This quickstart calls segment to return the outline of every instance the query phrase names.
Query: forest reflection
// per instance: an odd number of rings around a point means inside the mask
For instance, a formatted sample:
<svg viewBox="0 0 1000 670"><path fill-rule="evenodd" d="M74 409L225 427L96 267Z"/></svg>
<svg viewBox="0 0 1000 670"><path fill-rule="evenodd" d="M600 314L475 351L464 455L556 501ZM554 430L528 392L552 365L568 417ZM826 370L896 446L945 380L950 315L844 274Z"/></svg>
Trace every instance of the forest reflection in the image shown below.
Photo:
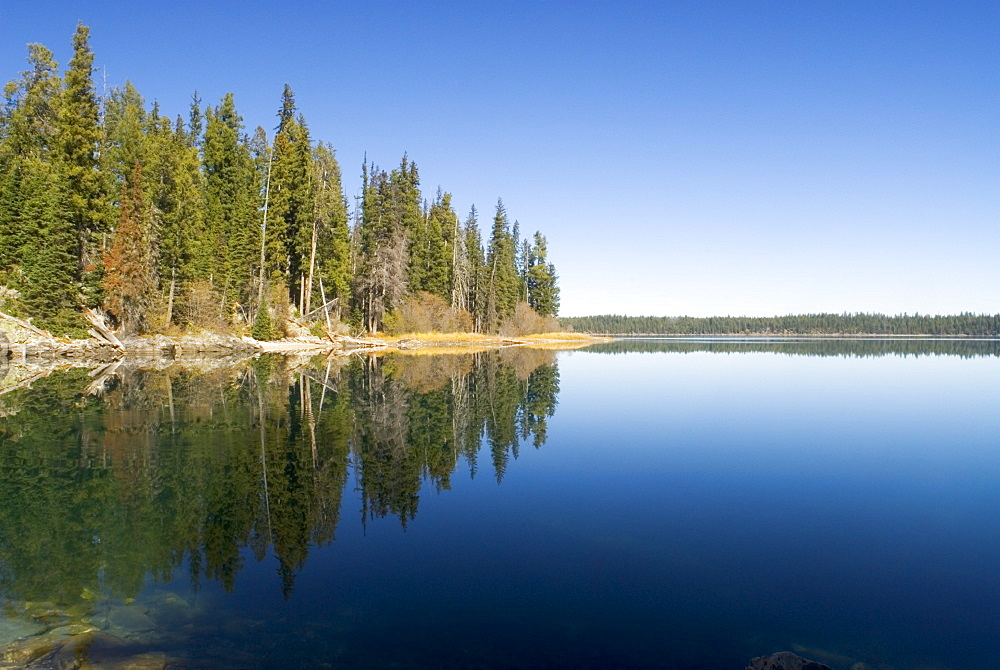
<svg viewBox="0 0 1000 670"><path fill-rule="evenodd" d="M249 553L261 561L271 549L277 558L285 597L292 593L296 573L304 566L311 547L332 542L343 511L345 489L361 495L361 521L393 515L404 525L415 518L424 485L446 491L463 459L473 477L485 469L499 482L523 443L540 447L546 440L546 421L555 411L559 377L553 352L520 349L453 355L356 357L345 363L320 359L306 362L267 355L239 367L145 369L124 364L105 377L81 368L55 373L0 398L0 596L8 601L46 601L71 606L99 597L134 598L149 577L165 582L185 565L195 586L204 580L217 580L230 591Z"/></svg>
<svg viewBox="0 0 1000 670"><path fill-rule="evenodd" d="M933 356L946 355L966 358L1000 356L1000 340L979 339L883 338L873 339L851 338L660 338L627 337L593 345L581 350L597 353L623 354L630 353L684 353L703 352L726 353L777 353L795 356L811 356L855 358L886 356Z"/></svg>

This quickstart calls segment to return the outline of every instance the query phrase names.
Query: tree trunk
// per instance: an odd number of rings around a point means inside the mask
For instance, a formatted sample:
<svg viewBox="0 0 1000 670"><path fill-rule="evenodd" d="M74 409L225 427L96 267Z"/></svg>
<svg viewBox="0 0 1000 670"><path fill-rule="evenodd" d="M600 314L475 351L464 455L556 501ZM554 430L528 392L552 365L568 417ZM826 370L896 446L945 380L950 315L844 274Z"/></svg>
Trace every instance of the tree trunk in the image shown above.
<svg viewBox="0 0 1000 670"><path fill-rule="evenodd" d="M317 227L314 221L312 233L309 267L307 281L307 285L305 293L305 301L302 310L303 314L309 313L311 305L311 294L313 282L315 266L317 246ZM326 302L324 297L324 303Z"/></svg>
<svg viewBox="0 0 1000 670"><path fill-rule="evenodd" d="M169 325L172 321L175 286L175 280L176 268L171 268L171 278L168 296L167 313L167 324Z"/></svg>

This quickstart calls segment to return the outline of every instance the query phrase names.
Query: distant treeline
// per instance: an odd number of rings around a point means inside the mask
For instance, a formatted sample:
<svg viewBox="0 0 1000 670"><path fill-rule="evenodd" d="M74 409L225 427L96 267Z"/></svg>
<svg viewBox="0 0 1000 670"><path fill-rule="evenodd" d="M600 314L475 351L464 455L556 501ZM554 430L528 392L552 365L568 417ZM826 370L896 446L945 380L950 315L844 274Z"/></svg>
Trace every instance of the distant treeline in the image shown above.
<svg viewBox="0 0 1000 670"><path fill-rule="evenodd" d="M1000 342L993 340L967 339L951 339L947 340L919 338L899 339L845 339L829 338L804 340L800 339L704 340L635 338L629 337L586 347L585 351L608 354L645 353L691 353L700 352L723 353L772 353L793 356L806 356L860 358L888 356L955 356L963 358L986 357L1000 357Z"/></svg>
<svg viewBox="0 0 1000 670"><path fill-rule="evenodd" d="M606 315L563 318L561 324L578 332L617 335L842 335L850 336L867 335L892 336L915 335L967 337L1000 337L1000 314L992 315L965 313L956 315L936 316L913 314L894 315L856 313L848 314L820 313L769 317L669 317Z"/></svg>

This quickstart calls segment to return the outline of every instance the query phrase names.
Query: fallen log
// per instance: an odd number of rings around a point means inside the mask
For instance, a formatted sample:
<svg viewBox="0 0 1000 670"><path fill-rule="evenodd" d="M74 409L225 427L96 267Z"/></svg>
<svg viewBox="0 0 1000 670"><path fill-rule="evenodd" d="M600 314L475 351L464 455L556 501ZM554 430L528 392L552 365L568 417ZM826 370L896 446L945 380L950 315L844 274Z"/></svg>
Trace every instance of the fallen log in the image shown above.
<svg viewBox="0 0 1000 670"><path fill-rule="evenodd" d="M20 327L40 336L51 339L52 337L51 333L38 328L26 321L10 315L0 312L0 318L12 322Z"/></svg>
<svg viewBox="0 0 1000 670"><path fill-rule="evenodd" d="M125 351L123 343L119 340L111 329L106 326L103 316L96 313L92 310L86 307L84 314L88 321L93 325L96 330L87 330L91 335L104 340L111 344L120 350Z"/></svg>

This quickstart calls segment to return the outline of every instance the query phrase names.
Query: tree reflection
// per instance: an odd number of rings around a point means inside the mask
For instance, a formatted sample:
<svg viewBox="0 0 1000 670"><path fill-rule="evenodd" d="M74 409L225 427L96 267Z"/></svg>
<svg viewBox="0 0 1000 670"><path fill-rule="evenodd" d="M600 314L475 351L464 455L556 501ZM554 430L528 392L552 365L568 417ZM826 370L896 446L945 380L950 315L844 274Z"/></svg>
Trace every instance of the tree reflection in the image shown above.
<svg viewBox="0 0 1000 670"><path fill-rule="evenodd" d="M186 565L194 585L213 579L230 591L249 554L261 561L273 552L286 599L312 547L333 542L349 480L358 483L363 522L394 514L404 526L415 518L424 484L438 491L447 491L462 460L476 476L480 449L487 449L499 483L523 441L539 447L545 442L545 421L554 413L559 384L554 353L495 351L445 356L371 356L344 363L321 359L305 363L267 356L239 368L146 370L127 364L97 373L79 369L52 374L0 397L0 595L9 600L56 602L67 607L87 603L99 596L134 597L149 577L165 581Z"/></svg>

